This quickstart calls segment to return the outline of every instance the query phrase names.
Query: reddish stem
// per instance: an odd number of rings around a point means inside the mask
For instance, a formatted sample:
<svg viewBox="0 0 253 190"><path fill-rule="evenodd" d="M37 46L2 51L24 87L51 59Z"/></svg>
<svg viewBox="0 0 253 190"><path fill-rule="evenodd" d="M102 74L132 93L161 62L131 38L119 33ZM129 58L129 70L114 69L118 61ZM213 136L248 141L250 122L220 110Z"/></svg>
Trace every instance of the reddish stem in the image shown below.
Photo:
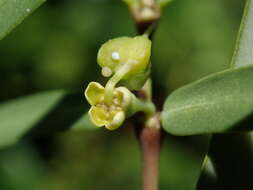
<svg viewBox="0 0 253 190"><path fill-rule="evenodd" d="M144 127L140 132L140 143L142 151L143 167L143 190L157 190L158 188L158 183L159 163L160 154L161 138L161 130L158 128L152 128Z"/></svg>

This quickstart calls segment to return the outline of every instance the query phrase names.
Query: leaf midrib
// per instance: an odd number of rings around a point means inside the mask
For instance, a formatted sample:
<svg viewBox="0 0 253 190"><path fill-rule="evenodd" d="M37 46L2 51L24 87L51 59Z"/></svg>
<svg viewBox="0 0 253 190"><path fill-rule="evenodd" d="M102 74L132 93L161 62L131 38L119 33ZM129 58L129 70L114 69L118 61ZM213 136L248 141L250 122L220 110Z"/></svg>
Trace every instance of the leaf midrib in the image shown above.
<svg viewBox="0 0 253 190"><path fill-rule="evenodd" d="M176 114L175 113L180 111L185 112L188 110L193 109L199 108L205 106L213 106L219 104L219 105L223 103L227 103L234 102L234 99L232 98L228 98L230 99L227 99L223 101L219 101L210 103L211 102L207 103L202 103L186 106L185 106L173 109L170 111L168 111L168 113L172 114ZM244 103L251 102L246 100L244 100Z"/></svg>

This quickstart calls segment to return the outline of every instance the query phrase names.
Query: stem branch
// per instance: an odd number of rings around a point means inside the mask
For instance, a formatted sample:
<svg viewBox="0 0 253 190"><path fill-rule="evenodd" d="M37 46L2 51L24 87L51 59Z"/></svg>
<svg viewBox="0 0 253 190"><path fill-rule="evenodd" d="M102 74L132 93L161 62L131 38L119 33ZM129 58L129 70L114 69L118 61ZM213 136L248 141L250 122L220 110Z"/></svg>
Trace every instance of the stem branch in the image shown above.
<svg viewBox="0 0 253 190"><path fill-rule="evenodd" d="M143 190L157 190L158 188L158 178L160 151L161 131L161 129L144 127L140 132L140 143L142 151L143 163Z"/></svg>
<svg viewBox="0 0 253 190"><path fill-rule="evenodd" d="M143 190L157 190L158 188L159 165L161 142L161 138L162 140L161 133L162 133L160 125L160 113L155 114L147 117L145 121L138 124L138 118L135 122L136 125L141 125L141 128L136 127L136 129L140 144L142 153L143 167ZM152 35L155 31L157 26L156 24L160 17L160 9L156 5L154 0L139 0L141 7L133 8L132 12L139 34L146 34L151 40ZM151 79L149 79L144 86L142 90L145 94L146 99L152 101L152 88Z"/></svg>

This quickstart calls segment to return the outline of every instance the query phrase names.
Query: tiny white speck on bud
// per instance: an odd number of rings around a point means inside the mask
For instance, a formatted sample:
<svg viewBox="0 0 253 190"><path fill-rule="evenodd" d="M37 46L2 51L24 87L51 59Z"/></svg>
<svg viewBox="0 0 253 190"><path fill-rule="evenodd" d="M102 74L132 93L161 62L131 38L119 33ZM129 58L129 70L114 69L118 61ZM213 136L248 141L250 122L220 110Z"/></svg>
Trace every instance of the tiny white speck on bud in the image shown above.
<svg viewBox="0 0 253 190"><path fill-rule="evenodd" d="M27 7L26 12L30 12L31 10L32 9L28 8Z"/></svg>
<svg viewBox="0 0 253 190"><path fill-rule="evenodd" d="M102 70L102 75L105 77L110 77L112 74L112 70L108 67L103 67Z"/></svg>
<svg viewBox="0 0 253 190"><path fill-rule="evenodd" d="M112 52L112 55L111 56L113 60L118 61L120 58L120 56L118 52Z"/></svg>

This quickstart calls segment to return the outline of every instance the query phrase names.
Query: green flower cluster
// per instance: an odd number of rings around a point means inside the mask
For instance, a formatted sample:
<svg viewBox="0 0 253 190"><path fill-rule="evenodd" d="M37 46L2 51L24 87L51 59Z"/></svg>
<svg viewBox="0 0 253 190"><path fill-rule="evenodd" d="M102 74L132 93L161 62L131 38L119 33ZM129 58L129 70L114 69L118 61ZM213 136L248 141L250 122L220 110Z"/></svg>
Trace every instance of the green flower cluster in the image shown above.
<svg viewBox="0 0 253 190"><path fill-rule="evenodd" d="M121 37L110 40L101 46L98 53L97 61L102 70L101 72L104 77L111 77L108 81L105 87L96 82L91 82L85 90L85 96L91 106L89 113L90 119L96 126L100 127L105 126L108 130L113 130L121 126L125 119L126 118L139 111L143 111L149 114L153 113L155 108L151 102L138 99L134 94L129 91L133 89L138 90L143 86L149 75L151 48L151 41L144 35L131 38L132 37ZM120 83L125 86L116 87L117 83Z"/></svg>

